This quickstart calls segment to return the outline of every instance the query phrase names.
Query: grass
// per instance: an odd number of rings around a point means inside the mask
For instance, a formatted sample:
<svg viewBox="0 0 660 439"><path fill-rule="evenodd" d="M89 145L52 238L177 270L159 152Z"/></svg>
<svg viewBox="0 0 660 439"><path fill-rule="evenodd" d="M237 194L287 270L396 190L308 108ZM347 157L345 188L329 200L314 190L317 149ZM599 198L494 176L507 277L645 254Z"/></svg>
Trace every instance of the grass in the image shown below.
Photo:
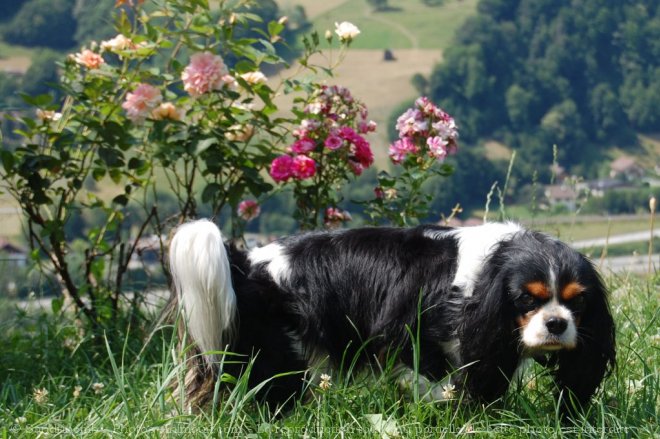
<svg viewBox="0 0 660 439"><path fill-rule="evenodd" d="M350 2L350 0L326 0L322 1L316 0L276 0L276 2L280 8L280 10L286 11L294 6L299 5L303 7L309 19L316 17L322 13L335 8L344 3Z"/></svg>
<svg viewBox="0 0 660 439"><path fill-rule="evenodd" d="M554 219L556 220L542 221L536 220L533 224L536 229L550 233L569 243L573 241L599 238L649 230L649 215L632 215L630 216L618 216L610 218L603 216L577 216L569 221L564 217Z"/></svg>
<svg viewBox="0 0 660 439"><path fill-rule="evenodd" d="M308 399L283 416L275 416L255 402L240 380L233 390L219 393L219 407L192 414L173 403L167 382L182 375L177 356L172 353L174 345L171 328L161 328L145 347L143 325L118 326L124 330L93 334L83 331L73 319L53 317L36 311L4 313L0 335L0 436L7 437L153 437L303 437L397 437L378 430L397 431L403 437L450 437L463 433L482 433L491 437L656 437L660 432L658 423L660 387L659 313L657 304L660 275L651 278L613 277L608 280L612 293L611 303L617 325L618 367L595 398L586 414L573 422L562 423L556 416L548 378L541 370L534 367L504 400L487 407L461 404L457 400L446 403L416 403L400 389L390 374L374 370L347 379L333 373L332 386L327 392L312 384Z"/></svg>
<svg viewBox="0 0 660 439"><path fill-rule="evenodd" d="M447 0L443 5L436 7L425 6L422 1L390 0L388 10L374 13L365 0L356 0L345 2L334 8L321 13L312 19L314 27L322 34L327 29L334 30L334 22L348 21L358 26L362 33L352 42L352 47L362 49L408 49L412 48L429 49L444 49L448 47L455 32L467 18L475 13L477 0Z"/></svg>
<svg viewBox="0 0 660 439"><path fill-rule="evenodd" d="M0 71L6 71L19 72L23 73L27 71L31 63L33 56L41 49L35 48L31 48L9 44L1 40L0 41Z"/></svg>

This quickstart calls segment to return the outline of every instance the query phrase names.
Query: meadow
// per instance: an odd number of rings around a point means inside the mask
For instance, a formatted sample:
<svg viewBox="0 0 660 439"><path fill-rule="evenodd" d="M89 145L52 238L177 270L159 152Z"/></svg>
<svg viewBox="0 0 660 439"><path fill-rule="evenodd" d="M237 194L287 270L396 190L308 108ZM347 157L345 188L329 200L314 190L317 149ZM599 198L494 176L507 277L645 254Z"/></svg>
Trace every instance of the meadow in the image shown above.
<svg viewBox="0 0 660 439"><path fill-rule="evenodd" d="M552 385L546 372L534 365L511 388L505 398L488 406L469 405L460 401L460 393L450 402L434 403L415 400L409 391L400 389L389 365L362 372L351 373L348 360L344 372L332 372L331 386L325 390L310 382L305 399L297 402L291 411L273 413L254 401L252 392L247 390L244 380L223 376L223 380L234 384L216 393L216 405L194 413L174 402L171 383L180 379L186 372L176 351L171 326L161 325L148 332L139 329L156 318L150 313L117 323L116 329L96 334L85 330L68 314L56 320L34 302L23 310L5 311L0 322L0 437L230 437L253 438L284 437L333 438L337 437L382 438L410 437L431 438L474 434L478 437L655 437L659 434L658 415L660 396L660 343L658 299L660 275L645 278L623 275L608 275L607 282L611 289L611 305L617 325L617 367L583 415L573 420L560 420L552 394Z"/></svg>
<svg viewBox="0 0 660 439"><path fill-rule="evenodd" d="M312 20L314 27L322 32L326 29L334 30L334 23L339 20L348 21L358 26L361 31L360 37L355 40L352 47L359 49L430 49L445 48L449 46L455 32L469 16L473 15L476 9L477 0L447 0L439 6L426 6L422 1L398 0L389 0L387 10L374 12L365 0L355 0L341 3L314 16Z"/></svg>
<svg viewBox="0 0 660 439"><path fill-rule="evenodd" d="M643 277L622 273L604 273L611 292L611 305L617 326L618 366L583 415L571 420L559 418L548 373L534 365L510 390L504 399L487 406L463 403L458 392L451 401L439 403L426 402L398 385L392 362L364 371L353 371L350 357L341 371L334 371L327 387L309 381L306 394L290 411L269 411L246 386L246 377L221 376L226 387L217 387L213 404L193 413L187 405L177 403L172 386L184 378L186 370L170 323L157 323L162 301L150 294L145 298L149 305L138 310L126 306L119 319L99 330L81 322L70 306L59 309L59 303L35 296L21 303L0 300L0 437L220 437L261 438L274 437L341 438L450 437L471 434L481 437L657 437L660 390L660 342L658 300L660 274L656 272ZM336 17L356 23L364 32L355 42L336 78L369 104L375 119L385 120L394 105L415 94L408 80L414 72L428 73L450 41L449 37L476 5L476 0L448 1L439 8L447 12L442 19L420 21L427 9L420 1L390 0L391 10L372 14L365 1L305 1L316 6L311 17L317 29L333 28ZM622 224L570 216L566 221L535 223L569 241L635 230L649 230L647 217ZM393 48L397 61L391 64L381 61L383 47ZM381 138L381 159L388 142Z"/></svg>

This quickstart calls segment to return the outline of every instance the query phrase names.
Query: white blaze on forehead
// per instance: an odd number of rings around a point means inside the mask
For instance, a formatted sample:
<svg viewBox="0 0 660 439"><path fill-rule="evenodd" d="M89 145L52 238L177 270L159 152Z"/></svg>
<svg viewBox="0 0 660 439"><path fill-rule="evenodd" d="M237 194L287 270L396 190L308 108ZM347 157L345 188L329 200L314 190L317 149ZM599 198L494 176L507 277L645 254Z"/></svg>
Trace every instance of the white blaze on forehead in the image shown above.
<svg viewBox="0 0 660 439"><path fill-rule="evenodd" d="M288 279L290 272L290 267L288 258L284 253L284 247L278 243L272 243L265 246L254 249L249 252L248 259L252 265L261 264L265 264L267 270L273 280L279 285Z"/></svg>
<svg viewBox="0 0 660 439"><path fill-rule="evenodd" d="M498 243L510 239L514 234L524 230L519 224L510 223L491 223L473 227L464 227L448 232L447 235L455 237L458 241L458 259L457 270L453 285L461 288L464 293L464 296L468 297L472 295L476 277L482 269L484 261L488 258Z"/></svg>

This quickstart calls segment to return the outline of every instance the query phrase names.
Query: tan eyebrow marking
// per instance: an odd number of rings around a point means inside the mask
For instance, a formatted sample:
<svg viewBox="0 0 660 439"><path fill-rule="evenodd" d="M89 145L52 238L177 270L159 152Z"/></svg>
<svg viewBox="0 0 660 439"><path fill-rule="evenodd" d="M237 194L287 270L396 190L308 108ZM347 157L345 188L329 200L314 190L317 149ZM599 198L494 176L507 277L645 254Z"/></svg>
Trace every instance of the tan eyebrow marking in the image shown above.
<svg viewBox="0 0 660 439"><path fill-rule="evenodd" d="M547 287L547 285L540 281L533 281L535 282L530 282L525 285L526 290L532 295L536 298L546 300L544 299L549 299L551 295Z"/></svg>
<svg viewBox="0 0 660 439"><path fill-rule="evenodd" d="M585 291L586 288L578 282L573 281L567 284L562 290L560 294L561 299L565 301L569 301Z"/></svg>

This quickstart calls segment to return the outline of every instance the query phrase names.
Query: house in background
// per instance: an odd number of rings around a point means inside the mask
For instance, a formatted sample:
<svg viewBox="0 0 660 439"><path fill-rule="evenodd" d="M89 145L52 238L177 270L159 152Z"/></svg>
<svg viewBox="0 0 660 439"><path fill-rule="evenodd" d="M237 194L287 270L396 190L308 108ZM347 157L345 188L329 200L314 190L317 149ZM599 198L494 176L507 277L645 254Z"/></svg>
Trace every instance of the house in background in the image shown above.
<svg viewBox="0 0 660 439"><path fill-rule="evenodd" d="M26 251L20 247L8 241L6 238L0 237L0 264L2 264L6 267L12 266L17 267L25 267L27 262L28 255Z"/></svg>
<svg viewBox="0 0 660 439"><path fill-rule="evenodd" d="M619 179L627 181L634 181L639 179L644 176L645 172L644 168L638 164L636 160L630 156L624 155L611 162L610 167L610 178L615 179Z"/></svg>
<svg viewBox="0 0 660 439"><path fill-rule="evenodd" d="M570 211L575 211L577 207L577 197L578 195L574 189L566 185L563 184L559 185L549 185L545 187L544 194L551 208L559 205L564 206Z"/></svg>

